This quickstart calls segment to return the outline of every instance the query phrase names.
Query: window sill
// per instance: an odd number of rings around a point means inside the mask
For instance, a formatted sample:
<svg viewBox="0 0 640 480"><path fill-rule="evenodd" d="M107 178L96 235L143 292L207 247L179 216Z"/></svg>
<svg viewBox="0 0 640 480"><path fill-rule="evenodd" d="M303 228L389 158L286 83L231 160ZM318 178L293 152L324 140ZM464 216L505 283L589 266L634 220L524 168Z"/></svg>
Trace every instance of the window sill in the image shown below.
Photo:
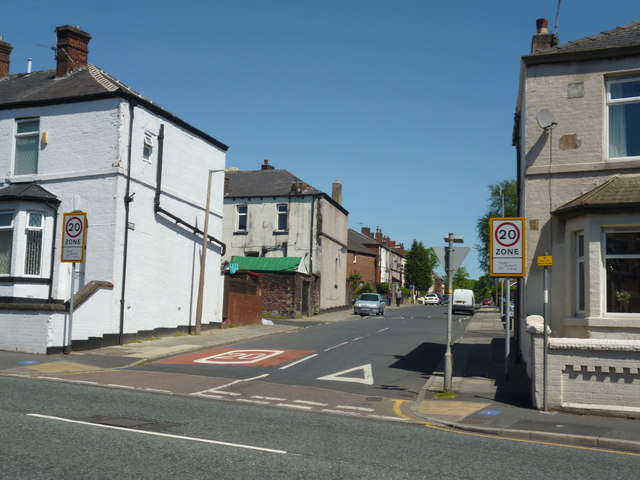
<svg viewBox="0 0 640 480"><path fill-rule="evenodd" d="M278 230L273 232L274 235L287 235L288 233L288 231L284 230L285 231Z"/></svg>
<svg viewBox="0 0 640 480"><path fill-rule="evenodd" d="M237 231L233 232L234 237L236 235L248 235L248 231Z"/></svg>

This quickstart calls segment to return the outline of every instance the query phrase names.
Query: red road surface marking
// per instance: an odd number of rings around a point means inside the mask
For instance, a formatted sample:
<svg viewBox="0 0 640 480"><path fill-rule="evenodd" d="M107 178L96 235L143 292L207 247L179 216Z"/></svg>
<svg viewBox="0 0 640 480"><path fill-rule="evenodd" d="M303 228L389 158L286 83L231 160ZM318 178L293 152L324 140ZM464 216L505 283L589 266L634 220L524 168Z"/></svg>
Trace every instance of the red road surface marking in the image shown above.
<svg viewBox="0 0 640 480"><path fill-rule="evenodd" d="M153 362L155 364L190 364L213 365L233 365L257 367L268 367L290 362L316 352L305 350L283 350L219 348L213 350L175 357Z"/></svg>

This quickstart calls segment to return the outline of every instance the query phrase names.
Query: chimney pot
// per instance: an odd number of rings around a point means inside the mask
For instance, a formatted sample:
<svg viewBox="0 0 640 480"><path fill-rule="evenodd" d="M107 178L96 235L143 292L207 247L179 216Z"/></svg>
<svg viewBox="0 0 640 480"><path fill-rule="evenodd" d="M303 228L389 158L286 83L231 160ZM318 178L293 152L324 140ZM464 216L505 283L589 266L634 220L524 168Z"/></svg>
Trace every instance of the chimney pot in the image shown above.
<svg viewBox="0 0 640 480"><path fill-rule="evenodd" d="M545 18L540 18L536 20L536 25L537 33L548 33L548 20Z"/></svg>
<svg viewBox="0 0 640 480"><path fill-rule="evenodd" d="M556 43L554 34L548 32L548 22L546 18L541 18L536 20L536 33L532 39L531 52L534 53L540 50L545 50L553 47Z"/></svg>
<svg viewBox="0 0 640 480"><path fill-rule="evenodd" d="M8 76L10 67L10 55L13 48L10 44L5 42L0 39L0 79Z"/></svg>
<svg viewBox="0 0 640 480"><path fill-rule="evenodd" d="M274 170L274 166L273 165L269 165L269 160L265 158L261 167L261 170Z"/></svg>
<svg viewBox="0 0 640 480"><path fill-rule="evenodd" d="M56 60L57 64L56 71L56 78L60 78L74 71L87 65L88 55L88 44L92 36L77 27L66 25L55 29L57 36L57 40Z"/></svg>

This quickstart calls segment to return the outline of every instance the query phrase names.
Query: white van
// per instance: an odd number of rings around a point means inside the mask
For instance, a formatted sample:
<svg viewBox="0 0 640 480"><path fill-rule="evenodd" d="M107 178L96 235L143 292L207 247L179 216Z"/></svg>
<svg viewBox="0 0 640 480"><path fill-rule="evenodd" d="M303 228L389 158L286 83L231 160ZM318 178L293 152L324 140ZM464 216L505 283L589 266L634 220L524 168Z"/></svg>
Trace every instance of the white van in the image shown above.
<svg viewBox="0 0 640 480"><path fill-rule="evenodd" d="M471 315L475 314L475 299L473 291L468 289L454 289L453 295L452 306L452 313L459 312L467 313Z"/></svg>

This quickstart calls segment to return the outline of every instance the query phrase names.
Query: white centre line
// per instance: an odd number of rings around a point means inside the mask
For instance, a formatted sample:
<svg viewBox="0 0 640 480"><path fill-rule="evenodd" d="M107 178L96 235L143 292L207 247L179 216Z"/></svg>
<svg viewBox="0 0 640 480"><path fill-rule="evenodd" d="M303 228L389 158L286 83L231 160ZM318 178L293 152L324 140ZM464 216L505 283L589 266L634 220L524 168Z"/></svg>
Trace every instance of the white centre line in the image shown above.
<svg viewBox="0 0 640 480"><path fill-rule="evenodd" d="M371 412L376 411L372 408L369 408L353 406L339 405L337 405L336 408L347 409L356 410L360 411Z"/></svg>
<svg viewBox="0 0 640 480"><path fill-rule="evenodd" d="M288 452L284 450L279 450L247 445L206 439L194 437L190 437L156 432L131 429L131 428L100 424L45 415L30 413L29 416L78 424L127 432L183 440L187 440L204 443L247 449L280 454L287 454Z"/></svg>
<svg viewBox="0 0 640 480"><path fill-rule="evenodd" d="M318 406L328 406L328 404L324 403L317 402L305 400L293 400L294 403L307 404L307 405Z"/></svg>
<svg viewBox="0 0 640 480"><path fill-rule="evenodd" d="M280 369L286 369L290 367L298 364L302 362L312 358L318 355L319 354L313 354L308 356L297 360L284 366L280 367Z"/></svg>
<svg viewBox="0 0 640 480"><path fill-rule="evenodd" d="M344 342L337 345L335 345L324 350L324 352L327 352L331 350L347 344L350 342Z"/></svg>
<svg viewBox="0 0 640 480"><path fill-rule="evenodd" d="M388 327L381 329L375 332L376 333L380 333L385 331L389 329L389 327Z"/></svg>

